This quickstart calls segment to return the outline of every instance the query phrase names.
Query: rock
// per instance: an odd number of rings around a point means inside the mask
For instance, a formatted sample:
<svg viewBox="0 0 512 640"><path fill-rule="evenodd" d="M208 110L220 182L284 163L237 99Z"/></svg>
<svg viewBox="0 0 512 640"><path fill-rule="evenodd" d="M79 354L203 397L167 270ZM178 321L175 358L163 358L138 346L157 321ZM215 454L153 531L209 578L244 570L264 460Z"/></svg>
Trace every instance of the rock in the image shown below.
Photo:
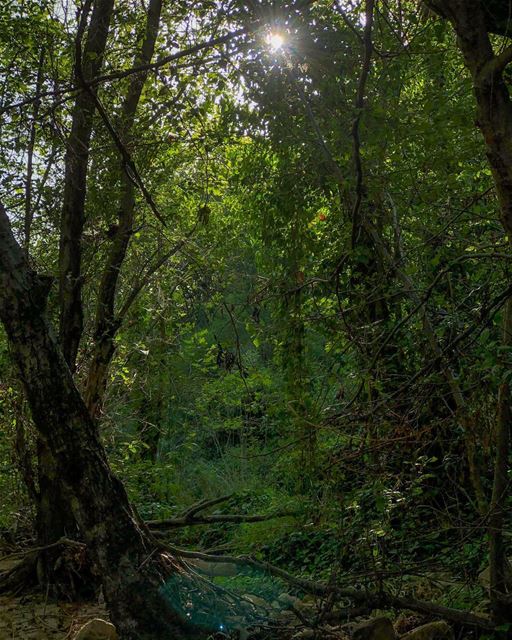
<svg viewBox="0 0 512 640"><path fill-rule="evenodd" d="M396 640L397 637L391 621L388 617L379 617L367 620L353 626L351 632L351 637L355 640Z"/></svg>
<svg viewBox="0 0 512 640"><path fill-rule="evenodd" d="M277 600L286 606L291 606L296 607L301 605L302 601L298 598L294 596L287 593L282 593L278 596Z"/></svg>
<svg viewBox="0 0 512 640"><path fill-rule="evenodd" d="M436 621L421 626L403 635L400 640L453 640L454 636L451 628L446 621Z"/></svg>
<svg viewBox="0 0 512 640"><path fill-rule="evenodd" d="M83 625L74 637L74 640L118 640L118 636L114 625L102 619L97 618L88 621L87 623Z"/></svg>
<svg viewBox="0 0 512 640"><path fill-rule="evenodd" d="M264 609L268 609L272 608L270 603L262 598L257 596L253 594L244 594L243 596L245 600L247 600L252 604L257 607L263 608Z"/></svg>
<svg viewBox="0 0 512 640"><path fill-rule="evenodd" d="M413 614L407 615L403 613L394 621L394 626L396 633L400 636L404 635L409 632L422 625L426 623L426 619L421 616Z"/></svg>
<svg viewBox="0 0 512 640"><path fill-rule="evenodd" d="M201 573L210 577L235 577L240 571L240 567L232 563L224 563L210 562L197 558L188 561L190 565Z"/></svg>
<svg viewBox="0 0 512 640"><path fill-rule="evenodd" d="M479 573L478 577L478 581L480 585L488 589L490 586L490 568L488 565L484 570ZM508 557L506 560L505 573L505 577L509 585L512 585L512 557Z"/></svg>
<svg viewBox="0 0 512 640"><path fill-rule="evenodd" d="M302 631L301 631L292 636L292 640L314 640L314 639L317 634L315 630L313 629L307 629Z"/></svg>

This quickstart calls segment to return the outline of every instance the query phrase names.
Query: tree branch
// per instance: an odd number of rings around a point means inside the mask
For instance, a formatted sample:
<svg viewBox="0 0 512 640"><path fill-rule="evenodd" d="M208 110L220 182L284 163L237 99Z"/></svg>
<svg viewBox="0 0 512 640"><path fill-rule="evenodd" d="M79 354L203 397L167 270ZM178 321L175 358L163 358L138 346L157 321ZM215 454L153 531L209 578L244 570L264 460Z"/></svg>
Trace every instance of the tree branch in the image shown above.
<svg viewBox="0 0 512 640"><path fill-rule="evenodd" d="M496 79L512 61L512 45L510 45L499 54L495 56L485 64L478 74L476 78L478 84L488 84Z"/></svg>
<svg viewBox="0 0 512 640"><path fill-rule="evenodd" d="M118 313L115 322L120 324L124 319L132 305L144 287L149 281L152 275L158 271L170 258L181 250L195 231L196 226L182 239L151 266L133 287L125 300Z"/></svg>
<svg viewBox="0 0 512 640"><path fill-rule="evenodd" d="M203 499L192 505L182 513L180 517L185 518L190 518L200 512L208 508L219 504L228 501L234 494L229 494L209 500Z"/></svg>
<svg viewBox="0 0 512 640"><path fill-rule="evenodd" d="M277 512L279 513L249 515L243 514L219 514L199 516L183 516L162 520L156 520L146 521L146 524L152 529L166 530L190 526L218 524L223 523L252 523L266 521L271 519L292 516L297 514L293 512Z"/></svg>
<svg viewBox="0 0 512 640"><path fill-rule="evenodd" d="M313 595L322 596L333 594L340 598L348 598L360 603L364 603L373 608L380 608L389 606L423 613L448 620L457 624L472 627L489 631L495 628L493 623L486 617L429 602L419 600L412 598L395 596L384 592L377 593L351 587L343 587L338 585L315 581L298 577L272 564L259 561L249 556L222 556L190 551L168 545L160 544L161 550L172 552L175 556L200 560L211 563L222 563L257 569L272 576L279 578L291 585Z"/></svg>

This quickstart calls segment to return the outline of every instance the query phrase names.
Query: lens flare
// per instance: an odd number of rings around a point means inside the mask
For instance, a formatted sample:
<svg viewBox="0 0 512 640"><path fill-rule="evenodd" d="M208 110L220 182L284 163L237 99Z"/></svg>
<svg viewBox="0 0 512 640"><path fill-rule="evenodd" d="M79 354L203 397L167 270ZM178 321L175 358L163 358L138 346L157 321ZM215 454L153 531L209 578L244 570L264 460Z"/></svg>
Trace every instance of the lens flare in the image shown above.
<svg viewBox="0 0 512 640"><path fill-rule="evenodd" d="M267 42L269 46L272 51L276 52L282 49L285 43L284 37L280 34L275 32L271 32L267 37Z"/></svg>

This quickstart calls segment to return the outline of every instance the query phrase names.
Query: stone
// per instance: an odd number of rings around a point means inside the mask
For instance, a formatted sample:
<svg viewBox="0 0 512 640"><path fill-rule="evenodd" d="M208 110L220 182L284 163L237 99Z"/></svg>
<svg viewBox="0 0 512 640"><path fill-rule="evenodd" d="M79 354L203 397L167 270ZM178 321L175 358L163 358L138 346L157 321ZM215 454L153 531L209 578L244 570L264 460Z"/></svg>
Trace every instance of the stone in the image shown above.
<svg viewBox="0 0 512 640"><path fill-rule="evenodd" d="M479 584L489 590L490 584L490 568L488 565L484 570L479 573L478 580ZM508 557L506 560L505 573L505 577L508 584L512 586L512 557Z"/></svg>
<svg viewBox="0 0 512 640"><path fill-rule="evenodd" d="M379 617L366 620L352 627L351 634L352 640L396 640L397 637L392 623L390 619L386 617Z"/></svg>
<svg viewBox="0 0 512 640"><path fill-rule="evenodd" d="M96 618L89 621L83 625L74 637L74 640L118 640L118 635L114 626L114 625L102 619Z"/></svg>
<svg viewBox="0 0 512 640"><path fill-rule="evenodd" d="M276 600L285 607L293 607L298 608L302 605L302 601L298 598L294 596L287 593L281 593Z"/></svg>
<svg viewBox="0 0 512 640"><path fill-rule="evenodd" d="M431 622L416 628L402 636L400 640L453 640L454 636L452 629L446 621L437 621L435 622Z"/></svg>
<svg viewBox="0 0 512 640"><path fill-rule="evenodd" d="M237 565L232 563L216 562L211 562L203 560L199 558L195 558L188 561L189 564L196 570L209 577L232 577L237 576L240 571L240 567Z"/></svg>
<svg viewBox="0 0 512 640"><path fill-rule="evenodd" d="M257 596L253 594L244 594L244 599L249 601L252 604L257 607L259 607L265 609L269 609L271 608L271 604L262 598Z"/></svg>

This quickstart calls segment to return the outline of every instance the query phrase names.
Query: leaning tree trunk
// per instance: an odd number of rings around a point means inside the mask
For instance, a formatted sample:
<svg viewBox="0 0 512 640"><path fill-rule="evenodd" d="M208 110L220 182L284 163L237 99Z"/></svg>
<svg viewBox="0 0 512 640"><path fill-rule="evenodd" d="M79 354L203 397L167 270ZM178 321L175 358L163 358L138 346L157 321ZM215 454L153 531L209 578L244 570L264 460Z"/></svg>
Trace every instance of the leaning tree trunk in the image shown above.
<svg viewBox="0 0 512 640"><path fill-rule="evenodd" d="M510 431L512 419L511 410L511 397L510 386L508 382L502 382L499 387L498 397L496 433L496 448L494 470L494 477L489 519L489 553L490 575L490 598L496 623L501 624L507 622L510 615L510 604L507 600L506 594L510 584L508 561L506 557L506 549L503 531L506 513L506 501L509 488L508 471L508 461L510 450ZM506 304L503 322L503 346L509 348L512 344L512 298Z"/></svg>
<svg viewBox="0 0 512 640"><path fill-rule="evenodd" d="M82 16L76 40L75 79L81 89L76 98L72 114L71 130L67 141L63 201L60 235L59 264L60 339L64 356L71 370L75 370L75 363L83 329L82 288L81 260L82 256L82 236L85 219L85 203L90 142L93 129L93 118L96 106L94 92L95 88L87 88L87 83L100 73L113 9L114 0L95 0L83 53L81 47L81 38L87 16L85 12Z"/></svg>
<svg viewBox="0 0 512 640"><path fill-rule="evenodd" d="M130 504L122 483L112 474L94 423L75 385L70 371L52 333L45 311L48 283L31 269L23 252L13 236L6 210L0 204L0 318L5 328L13 356L18 367L35 425L57 464L68 507L76 518L86 543L93 553L98 570L101 574L104 594L113 621L123 639L186 638L188 626L168 605L162 592L162 585L171 572L181 571L177 562L166 562L147 530ZM201 637L195 629L194 636Z"/></svg>

